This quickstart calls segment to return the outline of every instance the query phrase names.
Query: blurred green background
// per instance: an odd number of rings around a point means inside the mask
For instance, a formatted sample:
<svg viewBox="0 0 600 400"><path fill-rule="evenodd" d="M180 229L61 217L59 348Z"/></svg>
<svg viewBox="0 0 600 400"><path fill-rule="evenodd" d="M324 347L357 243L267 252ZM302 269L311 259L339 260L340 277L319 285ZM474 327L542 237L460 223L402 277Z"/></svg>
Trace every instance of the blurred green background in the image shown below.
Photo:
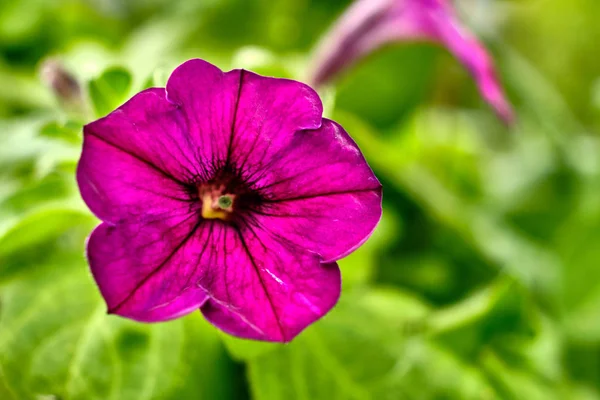
<svg viewBox="0 0 600 400"><path fill-rule="evenodd" d="M106 315L104 304L86 267L83 241L96 222L78 196L73 175L81 144L80 124L104 114L144 87L164 84L173 67L188 58L201 57L226 69L241 67L265 74L303 79L318 39L349 2L332 0L127 0L4 0L0 2L0 399L359 399L600 399L600 23L600 3L596 0L464 0L456 2L464 20L490 48L519 119L515 128L505 128L481 99L470 76L446 50L430 45L397 45L378 52L322 92L328 115L339 121L356 140L384 186L384 218L374 235L362 248L341 262L344 285L342 300L334 310L287 346L236 340L212 328L198 313L170 323L145 325ZM61 61L85 88L86 106L60 103L40 77L43 62L50 58Z"/></svg>

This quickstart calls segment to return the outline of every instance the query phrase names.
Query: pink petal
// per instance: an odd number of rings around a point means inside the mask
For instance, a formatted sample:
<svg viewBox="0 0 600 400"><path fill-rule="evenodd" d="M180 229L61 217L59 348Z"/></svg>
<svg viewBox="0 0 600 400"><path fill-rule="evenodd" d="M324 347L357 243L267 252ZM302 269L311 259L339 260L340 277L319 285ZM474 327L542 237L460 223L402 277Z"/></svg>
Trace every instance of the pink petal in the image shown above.
<svg viewBox="0 0 600 400"><path fill-rule="evenodd" d="M213 236L213 245L206 248L220 248L224 252L205 255L204 260L210 260L213 266L200 282L210 298L202 307L202 312L209 321L221 329L236 336L253 339L286 342L292 339L310 324L320 318L334 306L339 297L341 286L339 269L335 263L323 264L317 255L282 238L274 236L257 226L247 225L237 228L222 225L221 230Z"/></svg>
<svg viewBox="0 0 600 400"><path fill-rule="evenodd" d="M137 222L128 222L114 226L103 223L94 230L88 241L87 254L92 273L107 304L109 312L144 322L162 321L178 317L198 309L207 299L206 293L196 284L203 271L197 263L199 254L209 239L210 231L210 223L206 223L200 228L196 214L174 213L169 216L160 215L154 216L147 215Z"/></svg>
<svg viewBox="0 0 600 400"><path fill-rule="evenodd" d="M101 219L115 222L125 217L147 213L154 214L184 207L187 196L183 191L181 183L196 173L196 163L194 163L193 147L187 143L185 134L187 128L180 112L175 105L166 102L164 89L149 89L140 93L118 109L107 116L85 126L83 149L77 172L77 179L83 199L93 212Z"/></svg>
<svg viewBox="0 0 600 400"><path fill-rule="evenodd" d="M234 121L242 87L241 79L243 72L236 70L225 73L215 66L203 60L194 59L186 62L177 67L168 80L166 88L168 99L178 105L184 113L189 129L189 135L197 146L198 157L197 162L206 168L210 166L222 166L228 158L228 151L231 145ZM213 171L206 170L202 176L209 177Z"/></svg>
<svg viewBox="0 0 600 400"><path fill-rule="evenodd" d="M272 194L272 198L256 217L256 221L278 235L298 245L321 255L325 261L333 261L341 258L352 252L369 237L381 217L381 186L355 143L339 124L324 118L321 129L297 132L265 175L262 182Z"/></svg>
<svg viewBox="0 0 600 400"><path fill-rule="evenodd" d="M308 86L299 82L285 79L270 78L257 75L251 72L243 71L241 89L235 123L232 145L231 159L241 171L249 172L248 180L260 183L261 173L268 171L274 163L288 151L290 143L294 138L295 133L302 130L318 128L321 124L323 108L318 94Z"/></svg>
<svg viewBox="0 0 600 400"><path fill-rule="evenodd" d="M353 4L326 35L317 50L309 81L317 87L332 79L344 70L383 46L394 42L417 41L427 40L443 45L458 58L473 75L484 99L491 105L502 120L508 123L513 122L514 118L512 108L506 99L496 75L492 60L484 47L466 27L459 20L449 0L358 0Z"/></svg>
<svg viewBox="0 0 600 400"><path fill-rule="evenodd" d="M445 4L447 15L432 14L432 18L437 18L438 23L437 25L440 39L445 45L465 66L470 71L478 86L482 96L495 110L499 118L508 124L513 123L515 118L512 107L506 98L498 79L492 59L485 48L476 38L473 34L462 26L449 4Z"/></svg>

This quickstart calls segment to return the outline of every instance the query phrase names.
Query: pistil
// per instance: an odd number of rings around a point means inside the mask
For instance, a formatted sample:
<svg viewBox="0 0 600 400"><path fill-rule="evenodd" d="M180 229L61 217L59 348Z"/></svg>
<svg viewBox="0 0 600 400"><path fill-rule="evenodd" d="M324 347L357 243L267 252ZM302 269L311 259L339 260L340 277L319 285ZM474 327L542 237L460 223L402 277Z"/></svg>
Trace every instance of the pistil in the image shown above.
<svg viewBox="0 0 600 400"><path fill-rule="evenodd" d="M214 188L202 188L199 190L200 198L202 202L202 209L201 214L204 219L215 219L230 220L233 209L235 195L231 194L225 194L213 187Z"/></svg>

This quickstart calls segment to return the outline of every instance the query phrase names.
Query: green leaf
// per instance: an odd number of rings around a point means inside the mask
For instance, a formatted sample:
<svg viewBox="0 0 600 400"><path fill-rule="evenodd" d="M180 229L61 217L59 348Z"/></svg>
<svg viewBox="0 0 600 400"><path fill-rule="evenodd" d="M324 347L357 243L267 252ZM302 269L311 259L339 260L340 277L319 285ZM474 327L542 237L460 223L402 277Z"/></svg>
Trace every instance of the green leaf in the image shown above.
<svg viewBox="0 0 600 400"><path fill-rule="evenodd" d="M399 220L392 209L384 208L382 219L371 236L366 243L348 256L338 262L342 273L342 279L344 287L349 287L358 284L362 284L371 281L376 269L378 260L377 256L385 246L388 246L397 236L401 234Z"/></svg>
<svg viewBox="0 0 600 400"><path fill-rule="evenodd" d="M566 316L565 327L568 335L577 342L600 343L600 268L600 249L598 245L600 238L600 218L597 213L589 212L587 207L573 215L565 226L559 231L557 247L564 265L563 277L566 289L562 292L562 303Z"/></svg>
<svg viewBox="0 0 600 400"><path fill-rule="evenodd" d="M4 199L0 201L0 207L6 212L17 213L21 213L29 211L45 202L57 200L65 198L74 192L72 173L55 172L47 175L41 179L27 184L16 190Z"/></svg>
<svg viewBox="0 0 600 400"><path fill-rule="evenodd" d="M64 265L56 265L28 278L15 281L2 289L2 313L0 317L0 363L5 378L16 398L23 399L46 395L67 400L148 399L237 398L236 386L229 384L235 381L235 367L227 357L214 329L204 322L199 312L172 322L157 324L142 324L106 314L106 308L82 260L70 266L66 274Z"/></svg>
<svg viewBox="0 0 600 400"><path fill-rule="evenodd" d="M11 390L8 385L6 381L6 379L2 370L2 366L0 364L0 398L10 400L16 399L15 395Z"/></svg>
<svg viewBox="0 0 600 400"><path fill-rule="evenodd" d="M97 116L105 116L121 104L126 98L132 85L132 78L130 73L126 69L119 67L113 67L108 69L99 77L90 81L88 87L91 100Z"/></svg>
<svg viewBox="0 0 600 400"><path fill-rule="evenodd" d="M406 356L399 361L399 365L389 380L388 396L390 400L399 398L414 399L483 399L496 400L505 399L496 391L487 378L477 366L465 362L446 349L428 341L418 339L410 342L410 350Z"/></svg>
<svg viewBox="0 0 600 400"><path fill-rule="evenodd" d="M262 342L238 338L225 333L221 333L221 337L226 348L230 355L235 359L239 361L245 361L250 360L269 352L277 349L283 345L275 343Z"/></svg>
<svg viewBox="0 0 600 400"><path fill-rule="evenodd" d="M47 209L32 213L19 221L6 231L0 238L0 259L8 256L14 253L26 251L27 249L51 238L59 235L74 226L79 226L83 225L89 227L94 224L95 218L88 213L76 210L64 209Z"/></svg>
<svg viewBox="0 0 600 400"><path fill-rule="evenodd" d="M557 392L555 385L550 385L538 379L533 375L526 372L520 369L514 369L504 364L500 358L492 352L487 352L482 356L482 361L486 369L492 373L495 384L498 385L505 398L516 399L541 400L551 399L574 398L565 393Z"/></svg>
<svg viewBox="0 0 600 400"><path fill-rule="evenodd" d="M92 215L86 212L77 210L60 208L45 208L30 213L24 217L15 221L0 237L0 282L25 274L38 272L52 263L65 263L65 269L72 259L82 259L83 249L83 242L97 221Z"/></svg>
<svg viewBox="0 0 600 400"><path fill-rule="evenodd" d="M434 229L445 228L471 248L484 262L484 266L493 270L501 268L525 285L530 290L549 297L556 295L559 285L559 266L557 257L549 248L534 241L512 225L502 213L501 206L491 207L477 190L467 189L472 185L477 188L477 176L471 176L466 170L477 171L485 166L470 162L486 151L476 138L477 132L468 124L456 131L448 131L447 125L453 126L462 120L455 117L453 123L447 122L436 113L421 113L411 123L401 129L401 135L387 140L383 138L367 124L355 116L344 112L336 112L335 117L353 136L371 164L388 185L408 197L430 218L434 220ZM450 164L439 164L444 157L447 161L460 161L462 151L465 156L464 172L451 171ZM442 152L437 148L436 141L443 142L456 136L456 151L448 149ZM498 182L499 176L490 176L489 181ZM470 176L467 186L459 182Z"/></svg>
<svg viewBox="0 0 600 400"><path fill-rule="evenodd" d="M507 278L498 280L492 285L467 298L461 302L432 314L428 321L428 329L433 336L436 342L441 343L457 355L467 360L475 358L482 348L490 343L508 343L508 337L519 335L530 338L534 332L534 326L535 316L528 312L533 308L528 300L525 290Z"/></svg>
<svg viewBox="0 0 600 400"><path fill-rule="evenodd" d="M82 124L77 122L72 121L68 121L65 123L60 123L56 121L52 121L42 127L40 131L40 135L49 138L62 140L69 143L76 144L80 144L82 140Z"/></svg>
<svg viewBox="0 0 600 400"><path fill-rule="evenodd" d="M0 149L0 182L4 182L7 179L15 178L20 179L25 178L29 178L33 171L33 165L36 157L40 157L45 148L41 140L37 135L41 121L35 117L30 117L7 120L0 120Z"/></svg>
<svg viewBox="0 0 600 400"><path fill-rule="evenodd" d="M408 46L394 46L384 49L350 69L340 81L337 90L338 95L336 105L340 110L349 111L369 121L376 126L384 128L394 125L410 114L425 98L430 89L434 71L435 61L442 54L440 50L428 45L415 44Z"/></svg>
<svg viewBox="0 0 600 400"><path fill-rule="evenodd" d="M386 394L386 398L400 398L398 394L386 393L390 386L389 379L393 377L396 364L407 352L406 340L411 331L406 327L411 327L427 312L427 308L414 299L389 291L384 294L351 294L341 300L334 310L314 325L310 327L291 343L249 360L248 370L252 393L255 399L285 400L323 398L377 398L377 394ZM387 313L395 306L399 313ZM377 308L383 305L383 312Z"/></svg>
<svg viewBox="0 0 600 400"><path fill-rule="evenodd" d="M147 78L142 85L141 90L142 90L154 87L165 87L169 76L170 70L164 67L157 67Z"/></svg>
<svg viewBox="0 0 600 400"><path fill-rule="evenodd" d="M254 46L247 46L239 49L233 54L231 64L233 68L245 68L262 75L283 78L294 78L295 73L298 68L298 64L297 59L291 59L289 60L284 57L277 55L265 48Z"/></svg>

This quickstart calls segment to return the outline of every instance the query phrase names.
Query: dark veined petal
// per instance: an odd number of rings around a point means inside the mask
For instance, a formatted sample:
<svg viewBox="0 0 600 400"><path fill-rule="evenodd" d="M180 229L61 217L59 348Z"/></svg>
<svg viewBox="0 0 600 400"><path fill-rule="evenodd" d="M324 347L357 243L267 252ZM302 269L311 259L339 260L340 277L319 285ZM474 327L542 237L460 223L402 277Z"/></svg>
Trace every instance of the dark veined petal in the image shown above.
<svg viewBox="0 0 600 400"><path fill-rule="evenodd" d="M196 284L202 272L199 268L198 259L203 248L209 240L210 230L210 221L200 229L198 220L194 214L190 215L183 210L173 210L172 215L147 215L137 222L130 221L114 226L103 223L96 228L88 240L87 255L92 273L108 306L108 312L145 322L152 322L168 320L191 312L200 307L206 299L206 293Z"/></svg>
<svg viewBox="0 0 600 400"><path fill-rule="evenodd" d="M194 147L187 138L185 122L176 106L166 101L164 89L149 89L138 94L118 109L107 116L85 126L83 148L77 171L77 179L83 199L93 212L102 220L115 222L132 216L144 214L156 214L181 207L186 198L181 182L194 175L198 164L195 160Z"/></svg>
<svg viewBox="0 0 600 400"><path fill-rule="evenodd" d="M295 133L302 130L319 128L322 121L323 106L318 94L308 86L300 82L284 79L264 77L247 71L243 71L238 108L235 120L234 133L231 150L231 161L246 174L246 178L256 182L262 173L266 173L282 154L288 150Z"/></svg>
<svg viewBox="0 0 600 400"><path fill-rule="evenodd" d="M255 223L260 224L277 236L303 247L320 255L324 262L336 261L346 256L355 250L369 238L380 219L382 214L381 201L381 189L361 192L349 192L278 203L263 214L255 217Z"/></svg>
<svg viewBox="0 0 600 400"><path fill-rule="evenodd" d="M269 160L268 156L287 143L290 135L299 130L319 128L323 112L322 104L316 92L306 85L293 80L263 77L244 70L234 70L225 73L211 64L197 58L184 63L174 71L167 83L168 99L179 105L186 115L191 135L199 146L200 159L205 165L222 166L227 160L241 169L258 170L266 168Z"/></svg>
<svg viewBox="0 0 600 400"><path fill-rule="evenodd" d="M174 70L167 83L166 89L168 99L178 105L185 115L189 128L189 134L198 146L199 163L208 167L220 166L226 161L231 142L234 121L238 106L239 94L242 85L241 80L242 71L236 70L225 73L215 66L201 59L192 59L182 64ZM215 171L207 171L208 174Z"/></svg>
<svg viewBox="0 0 600 400"><path fill-rule="evenodd" d="M255 216L257 223L281 237L321 255L325 261L334 261L352 252L369 237L381 217L381 186L355 143L339 124L324 118L320 129L296 132L288 143L272 161L269 169L261 175L260 185L268 189L272 197Z"/></svg>
<svg viewBox="0 0 600 400"><path fill-rule="evenodd" d="M213 244L209 246L203 259L212 266L200 282L210 298L202 307L202 312L208 320L221 329L236 336L253 339L284 342L290 341L306 327L329 311L336 303L340 294L341 284L339 269L335 263L322 263L319 256L280 238L275 237L261 228L249 225L237 228L221 224L221 229L212 236ZM222 249L212 254L209 249Z"/></svg>

